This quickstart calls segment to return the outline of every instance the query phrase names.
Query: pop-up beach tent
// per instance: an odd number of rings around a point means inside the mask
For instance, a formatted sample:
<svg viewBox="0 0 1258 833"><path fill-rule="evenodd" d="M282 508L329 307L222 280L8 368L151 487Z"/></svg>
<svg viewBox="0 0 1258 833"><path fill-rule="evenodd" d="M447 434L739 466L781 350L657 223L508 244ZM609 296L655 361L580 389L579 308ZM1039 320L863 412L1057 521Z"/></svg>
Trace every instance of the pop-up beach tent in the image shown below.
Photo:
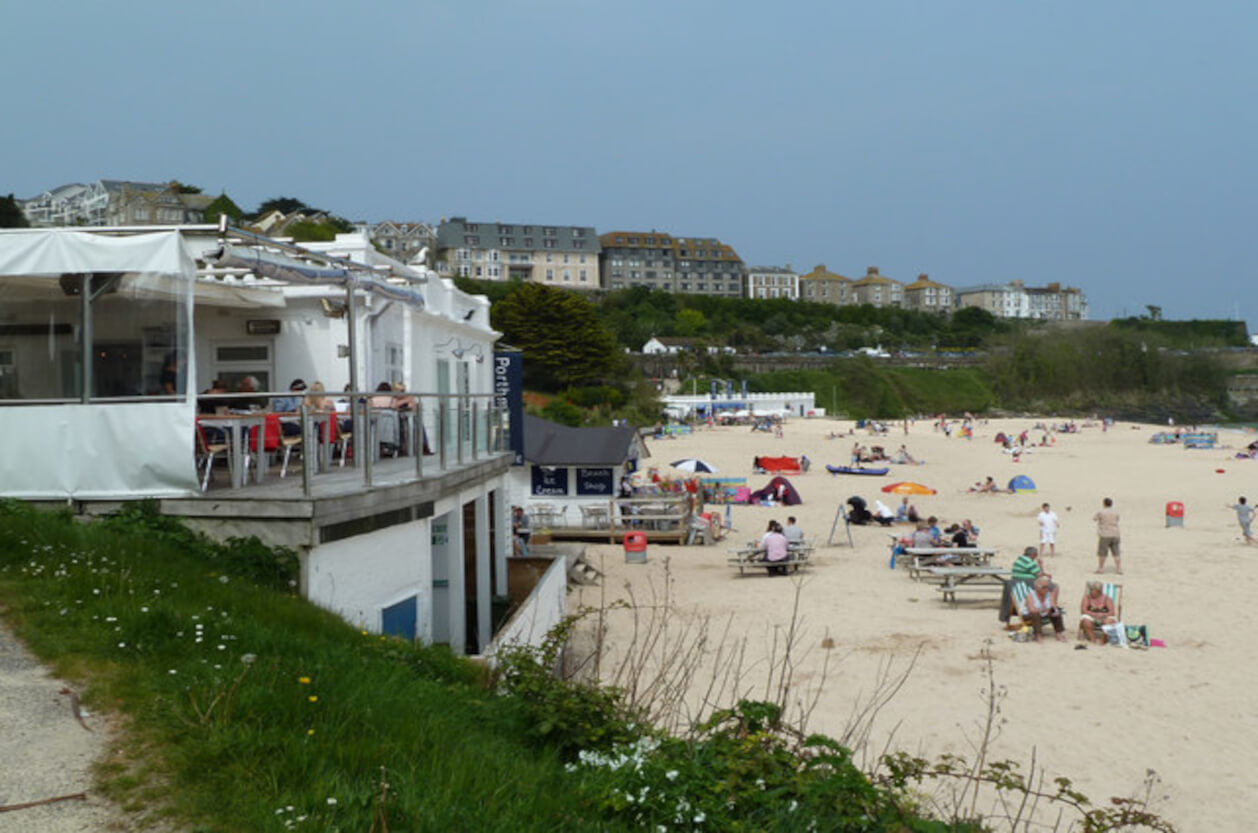
<svg viewBox="0 0 1258 833"><path fill-rule="evenodd" d="M1009 491L1014 493L1023 492L1036 492L1036 486L1032 479L1025 475L1018 475L1010 480L1008 486Z"/></svg>
<svg viewBox="0 0 1258 833"><path fill-rule="evenodd" d="M752 493L750 497L757 502L762 502L770 499L786 505L795 505L803 503L797 491L785 477L777 476L772 479L765 487Z"/></svg>

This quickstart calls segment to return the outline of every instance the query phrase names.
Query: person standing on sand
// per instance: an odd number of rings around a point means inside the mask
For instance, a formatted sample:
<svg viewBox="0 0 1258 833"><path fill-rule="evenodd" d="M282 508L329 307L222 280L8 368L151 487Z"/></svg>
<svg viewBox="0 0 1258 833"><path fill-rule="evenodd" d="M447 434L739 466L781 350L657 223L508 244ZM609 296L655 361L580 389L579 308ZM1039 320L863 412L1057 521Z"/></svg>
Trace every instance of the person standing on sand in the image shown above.
<svg viewBox="0 0 1258 833"><path fill-rule="evenodd" d="M1094 519L1097 523L1098 535L1098 543L1097 550L1098 562L1097 575L1104 572L1105 559L1108 554L1113 554L1116 574L1122 574L1120 548L1119 513L1113 507L1112 498L1105 497L1103 501L1103 508L1094 515Z"/></svg>
<svg viewBox="0 0 1258 833"><path fill-rule="evenodd" d="M1253 507L1248 505L1245 496L1238 497L1238 503L1228 507L1236 512L1238 522L1241 528L1243 535L1245 544L1250 544L1254 543L1251 527L1254 511Z"/></svg>
<svg viewBox="0 0 1258 833"><path fill-rule="evenodd" d="M1059 524L1059 519L1056 513L1051 510L1050 503L1042 503L1042 509L1037 518L1040 529L1040 555L1043 557L1046 545L1050 555L1055 555L1055 539Z"/></svg>

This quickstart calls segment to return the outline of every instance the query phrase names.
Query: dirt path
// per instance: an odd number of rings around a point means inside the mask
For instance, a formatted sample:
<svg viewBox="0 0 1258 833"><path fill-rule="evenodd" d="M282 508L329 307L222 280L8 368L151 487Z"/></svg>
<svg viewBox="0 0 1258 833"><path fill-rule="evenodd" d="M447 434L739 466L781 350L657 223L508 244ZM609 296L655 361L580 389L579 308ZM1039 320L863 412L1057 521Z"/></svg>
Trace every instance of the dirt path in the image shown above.
<svg viewBox="0 0 1258 833"><path fill-rule="evenodd" d="M74 799L0 813L0 833L64 833L124 829L115 807L93 790L92 761L104 755L109 739L107 727L88 713L82 718L91 731L86 731L73 714L70 696L58 693L72 686L51 676L0 621L0 763L0 808L78 793L86 793L86 799Z"/></svg>

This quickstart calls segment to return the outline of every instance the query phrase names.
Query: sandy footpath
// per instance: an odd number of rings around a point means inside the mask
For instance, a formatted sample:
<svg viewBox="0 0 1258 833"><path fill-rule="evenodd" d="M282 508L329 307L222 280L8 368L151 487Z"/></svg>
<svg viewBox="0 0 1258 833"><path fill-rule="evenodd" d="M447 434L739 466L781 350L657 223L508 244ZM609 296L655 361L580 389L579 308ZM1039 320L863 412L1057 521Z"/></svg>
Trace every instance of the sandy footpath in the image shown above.
<svg viewBox="0 0 1258 833"><path fill-rule="evenodd" d="M1258 595L1258 546L1244 546L1230 505L1241 494L1258 501L1258 461L1233 459L1231 449L1195 450L1147 443L1157 427L1120 423L1105 433L1095 424L1013 462L992 440L996 432L1030 430L1036 419L980 422L973 439L949 438L920 421L906 435L898 424L887 437L847 436L852 421L794 420L781 439L743 427L705 429L675 440L649 441L650 463L666 474L671 460L694 455L719 466L721 476L746 476L755 488L770 478L751 474L752 455L807 455L814 463L809 473L791 478L805 502L797 507L733 507L734 534L713 548L651 544L648 564L626 564L620 547L592 546L589 555L608 572L604 586L581 591L586 605L623 595L628 581L642 599L672 571L674 597L683 611L721 623L732 616L734 636L745 637L750 653L766 654L774 632L789 623L797 582L759 574L740 577L726 565L727 547L762 534L768 519L794 514L811 538L824 544L839 505L853 493L894 506L898 498L878 494L879 487L898 480L916 480L938 489L938 495L913 499L920 510L949 522L969 518L981 529L980 544L999 549L995 563L1008 566L1022 547L1038 543L1037 512L1047 500L1061 517L1057 554L1047 565L1061 586L1069 643L1014 644L997 621L995 597L981 596L946 606L934 587L888 567L888 532L878 526L853 528L855 546L820 547L800 586L805 656L797 681L817 686L826 637L833 639L829 669L810 728L834 734L842 732L855 701L872 689L880 665L891 659L902 665L921 652L908 683L880 714L870 742L934 756L949 751L969 756L986 714L984 647L991 646L1003 720L991 756L1028 762L1033 751L1050 776L1066 774L1094 801L1141 792L1150 769L1157 774L1154 807L1184 831L1249 830L1258 791L1258 726L1252 703L1252 682L1258 674L1258 644L1248 631L1248 603ZM1096 568L1094 514L1108 495L1121 515L1125 623L1146 625L1167 647L1141 651L1099 647L1075 650L1074 636L1084 584ZM893 466L887 478L831 476L823 464L846 464L854 439L895 449L903 442L924 466ZM966 489L989 474L1002 484L1018 473L1029 475L1039 487L1036 494L971 495ZM1184 527L1166 527L1165 504L1173 499L1186 504ZM626 616L613 614L610 643L622 646L629 630ZM1237 447L1251 438L1224 433L1222 441Z"/></svg>
<svg viewBox="0 0 1258 833"><path fill-rule="evenodd" d="M86 791L86 800L75 799L0 813L0 833L76 833L114 829L118 813L112 805L93 791L92 762L105 754L109 738L108 727L89 713L84 721L93 731L84 730L72 713L70 697L58 693L69 684L54 678L14 639L13 635L0 623L0 763L0 806L22 804Z"/></svg>

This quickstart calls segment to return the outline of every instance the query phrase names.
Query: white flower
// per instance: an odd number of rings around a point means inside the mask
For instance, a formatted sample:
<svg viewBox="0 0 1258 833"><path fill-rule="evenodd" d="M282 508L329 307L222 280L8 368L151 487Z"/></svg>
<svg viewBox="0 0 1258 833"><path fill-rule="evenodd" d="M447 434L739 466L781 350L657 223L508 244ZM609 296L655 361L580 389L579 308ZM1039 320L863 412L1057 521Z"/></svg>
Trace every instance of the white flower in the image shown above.
<svg viewBox="0 0 1258 833"><path fill-rule="evenodd" d="M171 675L175 675L177 674L177 670L175 669L169 669L169 674Z"/></svg>
<svg viewBox="0 0 1258 833"><path fill-rule="evenodd" d="M675 770L670 770L665 773L665 777L670 781L676 780L679 775L679 771Z"/></svg>
<svg viewBox="0 0 1258 833"><path fill-rule="evenodd" d="M124 642L119 642L118 645L119 648L124 648L126 647L126 643Z"/></svg>
<svg viewBox="0 0 1258 833"><path fill-rule="evenodd" d="M701 810L698 814L693 817L694 823L698 824L702 824L706 819L706 815Z"/></svg>
<svg viewBox="0 0 1258 833"><path fill-rule="evenodd" d="M252 653L247 653L241 656L241 662L247 665L251 664L256 661L256 655Z"/></svg>
<svg viewBox="0 0 1258 833"><path fill-rule="evenodd" d="M146 606L142 606L140 610L141 610L141 612L145 613L149 612L149 608Z"/></svg>
<svg viewBox="0 0 1258 833"><path fill-rule="evenodd" d="M225 575L219 577L219 582L225 584L229 582L229 577Z"/></svg>
<svg viewBox="0 0 1258 833"><path fill-rule="evenodd" d="M327 800L327 804L331 806L337 805L338 801L335 797L328 797Z"/></svg>

